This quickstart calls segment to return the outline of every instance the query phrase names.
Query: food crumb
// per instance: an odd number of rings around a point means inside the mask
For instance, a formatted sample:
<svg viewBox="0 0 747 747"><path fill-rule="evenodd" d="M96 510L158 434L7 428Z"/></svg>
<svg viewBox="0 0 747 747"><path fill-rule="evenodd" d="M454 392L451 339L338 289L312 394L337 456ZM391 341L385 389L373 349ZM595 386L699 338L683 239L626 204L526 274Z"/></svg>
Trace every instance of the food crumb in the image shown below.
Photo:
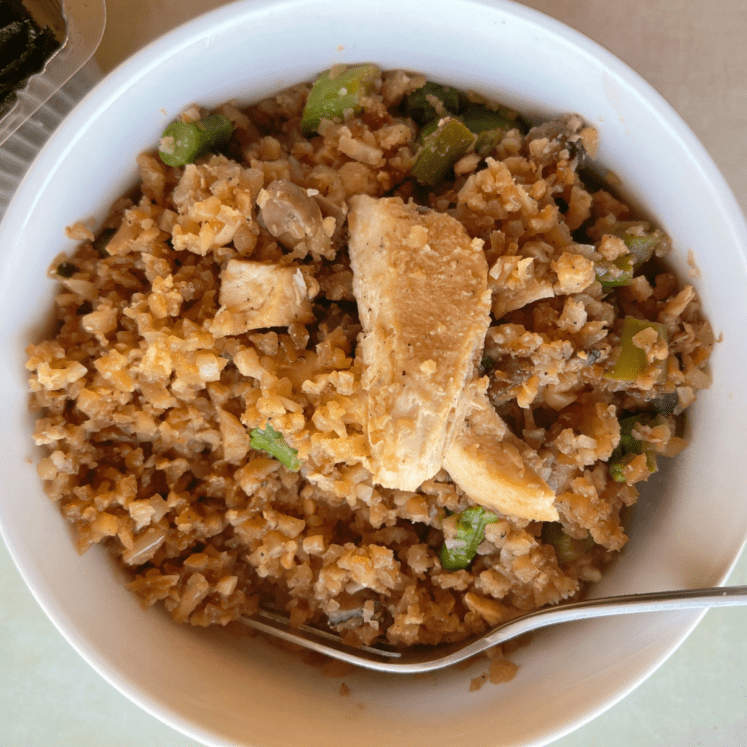
<svg viewBox="0 0 747 747"><path fill-rule="evenodd" d="M500 656L490 661L489 670L474 678L470 682L469 691L474 692L480 690L488 681L493 684L499 684L508 682L514 679L518 670L518 665Z"/></svg>
<svg viewBox="0 0 747 747"><path fill-rule="evenodd" d="M479 676L472 679L470 683L469 690L471 692L479 691L488 680L488 673L484 673Z"/></svg>
<svg viewBox="0 0 747 747"><path fill-rule="evenodd" d="M692 250L688 250L687 258L687 262L689 267L688 276L691 278L696 279L701 277L701 272L695 260L694 254Z"/></svg>
<svg viewBox="0 0 747 747"><path fill-rule="evenodd" d="M618 186L622 185L622 181L618 174L611 169L607 169L605 176L605 181L611 186Z"/></svg>
<svg viewBox="0 0 747 747"><path fill-rule="evenodd" d="M518 665L506 659L500 659L492 660L489 667L489 679L492 684L497 684L511 681L516 675L518 669Z"/></svg>
<svg viewBox="0 0 747 747"><path fill-rule="evenodd" d="M67 237L76 241L93 241L95 237L94 233L89 229L80 221L66 227L65 232Z"/></svg>
<svg viewBox="0 0 747 747"><path fill-rule="evenodd" d="M340 687L340 688L339 692L341 696L349 696L350 692L350 688L344 683L342 683Z"/></svg>

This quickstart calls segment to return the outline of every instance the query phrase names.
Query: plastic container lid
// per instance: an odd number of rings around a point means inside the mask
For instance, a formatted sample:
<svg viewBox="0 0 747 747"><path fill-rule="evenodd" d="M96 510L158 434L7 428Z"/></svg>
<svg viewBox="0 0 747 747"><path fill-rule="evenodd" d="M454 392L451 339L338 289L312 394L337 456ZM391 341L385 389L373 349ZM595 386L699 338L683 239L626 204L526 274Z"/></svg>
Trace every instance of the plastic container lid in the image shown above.
<svg viewBox="0 0 747 747"><path fill-rule="evenodd" d="M37 10L44 11L53 23L56 17L64 26L64 39L56 52L49 58L41 72L31 76L24 87L16 92L16 101L0 119L0 220L28 167L46 141L62 120L102 76L101 72L92 57L102 38L106 19L105 0L24 0L24 5L31 10L35 19L39 17Z"/></svg>
<svg viewBox="0 0 747 747"><path fill-rule="evenodd" d="M106 18L105 0L25 0L24 4L31 12L32 16L37 17L39 13L44 13L51 18L61 10L65 27L63 44L47 61L42 71L31 76L24 87L16 93L16 101L0 120L0 146L63 86L93 55L103 36Z"/></svg>

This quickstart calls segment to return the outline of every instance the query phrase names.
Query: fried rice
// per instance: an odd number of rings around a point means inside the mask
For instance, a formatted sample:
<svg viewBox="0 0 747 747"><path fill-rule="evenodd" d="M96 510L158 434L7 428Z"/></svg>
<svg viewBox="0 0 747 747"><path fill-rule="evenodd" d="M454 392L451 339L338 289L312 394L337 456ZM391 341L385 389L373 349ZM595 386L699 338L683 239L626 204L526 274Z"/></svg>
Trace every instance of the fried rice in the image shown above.
<svg viewBox="0 0 747 747"><path fill-rule="evenodd" d="M426 82L422 76L396 71L381 73L358 107L304 135L300 125L311 84L299 85L247 108L229 102L217 109L235 128L229 145L182 167L166 166L155 151L139 155L140 184L114 204L98 236L80 222L67 230L79 245L73 256L58 258L48 272L58 284L55 334L27 346L32 409L38 416L33 440L46 451L37 468L47 493L75 529L80 553L100 542L133 577L128 586L148 607L160 602L176 622L225 625L266 605L288 612L292 624L330 625L352 646L383 641L399 646L457 641L531 610L579 597L627 543L623 510L636 502L639 486L652 472L652 455L673 457L683 448L682 413L709 382L706 364L715 339L692 287L681 283L662 261L671 243L660 231L654 255L627 284L601 283L599 269L629 252L619 230L641 237L655 230L606 187L594 187L587 168L597 149L598 133L573 114L529 128L518 118L486 155L469 149L435 188L425 188L412 178L421 128L402 103ZM393 200L414 216L436 214L456 220L486 268L486 330L468 360L467 377L502 425L493 435L521 472L530 471L550 492L549 519L487 507L491 514L473 556L462 568L445 567L443 547L459 544L458 518L477 502L437 459L435 471L416 485L381 480L372 443L372 361L362 354L367 336L351 255L351 210L364 198L379 206ZM625 347L623 322L628 316L644 322L632 338L645 363L628 378L612 375ZM296 454L299 470L252 446L252 433L270 426ZM460 420L451 409L444 450L456 439ZM384 443L395 443L397 423L384 419ZM187 123L209 114L195 105L180 118ZM613 469L626 438L638 445ZM413 462L404 438L399 457ZM240 297L251 269L251 295ZM623 420L641 415L626 432ZM475 94L470 101L493 107Z"/></svg>

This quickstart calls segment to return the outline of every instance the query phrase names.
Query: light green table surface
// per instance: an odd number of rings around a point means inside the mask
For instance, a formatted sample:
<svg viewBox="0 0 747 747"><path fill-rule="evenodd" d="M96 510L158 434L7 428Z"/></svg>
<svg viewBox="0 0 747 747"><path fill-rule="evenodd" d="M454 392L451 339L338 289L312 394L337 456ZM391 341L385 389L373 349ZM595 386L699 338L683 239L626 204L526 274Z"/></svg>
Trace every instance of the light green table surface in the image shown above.
<svg viewBox="0 0 747 747"><path fill-rule="evenodd" d="M747 0L711 0L707 5L679 0L525 0L525 4L557 17L603 44L648 79L671 102L705 144L732 187L744 210L747 204ZM20 578L4 547L0 547L0 747L194 747L197 743L177 733L132 705L85 664L44 616ZM652 677L626 699L586 726L555 743L557 747L738 747L747 746L747 607L711 611L685 643ZM108 0L109 24L97 58L106 71L164 30L205 10L222 4L221 0ZM731 576L731 584L747 584L747 557L743 557Z"/></svg>
<svg viewBox="0 0 747 747"><path fill-rule="evenodd" d="M197 747L198 743L175 732L131 703L101 678L71 648L39 608L14 567L5 548L0 545L0 637L0 746L12 747ZM643 685L603 715L572 734L554 743L558 747L742 747L747 744L747 608L712 609L679 650ZM742 558L731 579L734 584L747 584L747 556Z"/></svg>

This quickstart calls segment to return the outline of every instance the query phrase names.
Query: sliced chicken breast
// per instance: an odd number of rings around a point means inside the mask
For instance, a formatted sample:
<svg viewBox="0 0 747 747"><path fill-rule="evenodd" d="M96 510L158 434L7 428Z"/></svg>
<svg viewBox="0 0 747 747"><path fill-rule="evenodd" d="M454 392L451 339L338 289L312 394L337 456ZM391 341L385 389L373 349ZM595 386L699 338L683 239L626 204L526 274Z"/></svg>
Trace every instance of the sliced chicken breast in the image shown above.
<svg viewBox="0 0 747 747"><path fill-rule="evenodd" d="M465 399L469 400L471 412L463 421L445 452L443 465L453 480L471 500L478 504L506 515L537 521L557 521L559 516L554 504L555 494L528 464L503 421L488 400L483 387L476 382L465 390ZM522 443L524 449L530 448Z"/></svg>
<svg viewBox="0 0 747 747"><path fill-rule="evenodd" d="M461 395L466 383L473 378L489 322L491 295L487 285L488 268L480 240L472 240L459 222L448 215L402 202L399 198L376 198L353 196L348 220L350 233L349 252L353 273L353 288L364 333L358 347L365 369L363 384L368 400L368 436L374 480L381 486L413 491L442 468L444 451L465 418Z"/></svg>

